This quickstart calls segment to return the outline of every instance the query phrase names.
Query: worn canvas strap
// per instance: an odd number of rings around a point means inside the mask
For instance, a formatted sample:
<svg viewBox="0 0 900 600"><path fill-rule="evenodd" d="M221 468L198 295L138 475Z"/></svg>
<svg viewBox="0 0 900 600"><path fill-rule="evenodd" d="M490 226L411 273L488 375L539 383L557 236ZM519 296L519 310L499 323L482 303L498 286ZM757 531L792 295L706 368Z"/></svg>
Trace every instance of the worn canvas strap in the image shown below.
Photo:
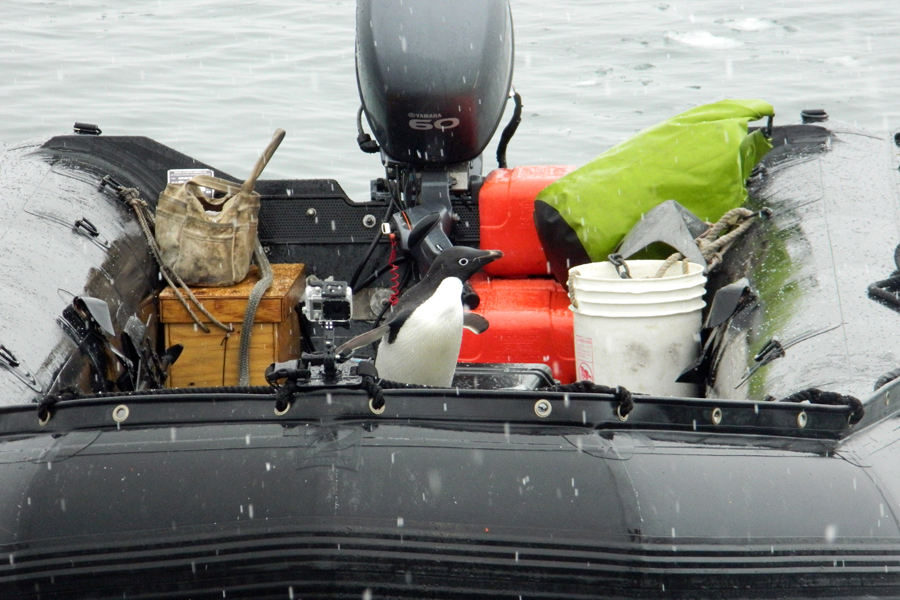
<svg viewBox="0 0 900 600"><path fill-rule="evenodd" d="M285 131L279 128L275 132L272 139L266 148L260 156L249 177L243 184L241 189L246 193L251 193L254 189L255 183L262 173L274 153L281 143L285 136Z"/></svg>
<svg viewBox="0 0 900 600"><path fill-rule="evenodd" d="M285 130L278 128L275 132L272 139L258 159L246 181L239 185L219 178L206 175L199 175L186 182L184 185L198 188L195 192L195 196L202 199L203 203L213 208L218 208L228 200L239 193L252 194L254 190L255 184L277 149L285 137ZM210 189L222 193L225 197L215 198L207 198L199 191L200 187Z"/></svg>

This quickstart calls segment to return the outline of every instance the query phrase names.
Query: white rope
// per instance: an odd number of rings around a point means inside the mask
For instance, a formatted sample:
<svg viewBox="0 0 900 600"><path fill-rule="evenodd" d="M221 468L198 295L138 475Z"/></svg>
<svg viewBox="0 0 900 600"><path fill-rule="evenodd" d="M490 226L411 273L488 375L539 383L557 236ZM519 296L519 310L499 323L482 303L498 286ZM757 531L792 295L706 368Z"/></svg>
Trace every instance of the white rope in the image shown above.
<svg viewBox="0 0 900 600"><path fill-rule="evenodd" d="M695 240L707 264L711 268L717 265L722 260L722 256L734 240L745 232L755 221L757 214L745 208L739 207L727 212L712 226L705 232L699 236ZM667 257L654 277L659 278L663 277L670 267L678 261L684 261L682 273L687 274L688 262L682 253L677 252ZM720 237L718 236L728 228L734 228Z"/></svg>

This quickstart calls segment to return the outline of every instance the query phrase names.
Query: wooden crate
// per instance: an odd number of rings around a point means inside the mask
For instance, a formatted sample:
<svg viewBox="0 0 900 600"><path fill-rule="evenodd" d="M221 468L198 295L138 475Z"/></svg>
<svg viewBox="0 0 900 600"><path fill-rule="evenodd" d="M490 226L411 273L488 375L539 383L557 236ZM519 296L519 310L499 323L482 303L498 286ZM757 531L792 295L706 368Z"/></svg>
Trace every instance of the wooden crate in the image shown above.
<svg viewBox="0 0 900 600"><path fill-rule="evenodd" d="M209 333L204 333L193 321L172 290L167 287L159 296L160 320L164 324L166 347L176 344L183 344L185 350L170 369L168 387L200 387L238 385L238 378L241 326L250 292L259 279L255 265L246 279L234 287L192 287L191 291L218 320L233 326L235 331L229 335L212 325ZM272 264L274 282L260 302L256 314L250 347L250 385L266 385L264 371L271 363L300 358L300 329L295 307L302 295L305 285L302 264ZM196 309L193 311L205 322L209 321Z"/></svg>

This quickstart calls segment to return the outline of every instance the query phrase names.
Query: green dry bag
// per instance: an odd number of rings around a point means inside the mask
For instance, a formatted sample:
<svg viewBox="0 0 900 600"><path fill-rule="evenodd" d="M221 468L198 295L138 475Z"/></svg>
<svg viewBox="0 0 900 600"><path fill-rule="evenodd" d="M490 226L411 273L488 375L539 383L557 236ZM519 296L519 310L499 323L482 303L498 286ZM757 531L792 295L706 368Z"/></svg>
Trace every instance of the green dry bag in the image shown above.
<svg viewBox="0 0 900 600"><path fill-rule="evenodd" d="M606 260L627 233L643 214L664 201L674 199L705 221L716 221L727 211L743 204L747 196L745 181L753 168L771 146L761 129L748 135L748 122L775 115L773 107L762 100L724 100L689 110L639 133L550 185L536 196L534 217L537 232L555 278L562 283L566 283L568 269L581 264Z"/></svg>

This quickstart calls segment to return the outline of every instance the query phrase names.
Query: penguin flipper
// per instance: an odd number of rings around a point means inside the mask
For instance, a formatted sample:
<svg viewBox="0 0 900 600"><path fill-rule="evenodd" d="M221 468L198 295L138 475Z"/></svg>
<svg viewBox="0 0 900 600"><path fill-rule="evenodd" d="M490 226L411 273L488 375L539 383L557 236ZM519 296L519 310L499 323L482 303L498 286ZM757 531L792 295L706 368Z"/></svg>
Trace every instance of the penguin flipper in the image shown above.
<svg viewBox="0 0 900 600"><path fill-rule="evenodd" d="M389 328L389 324L384 324L376 328L361 334L343 343L335 350L335 354L340 355L345 354L355 349L363 347L381 339L384 335L388 333Z"/></svg>
<svg viewBox="0 0 900 600"><path fill-rule="evenodd" d="M464 328L468 329L476 334L480 334L487 330L489 326L489 321L479 314L471 312L464 312L463 324Z"/></svg>

